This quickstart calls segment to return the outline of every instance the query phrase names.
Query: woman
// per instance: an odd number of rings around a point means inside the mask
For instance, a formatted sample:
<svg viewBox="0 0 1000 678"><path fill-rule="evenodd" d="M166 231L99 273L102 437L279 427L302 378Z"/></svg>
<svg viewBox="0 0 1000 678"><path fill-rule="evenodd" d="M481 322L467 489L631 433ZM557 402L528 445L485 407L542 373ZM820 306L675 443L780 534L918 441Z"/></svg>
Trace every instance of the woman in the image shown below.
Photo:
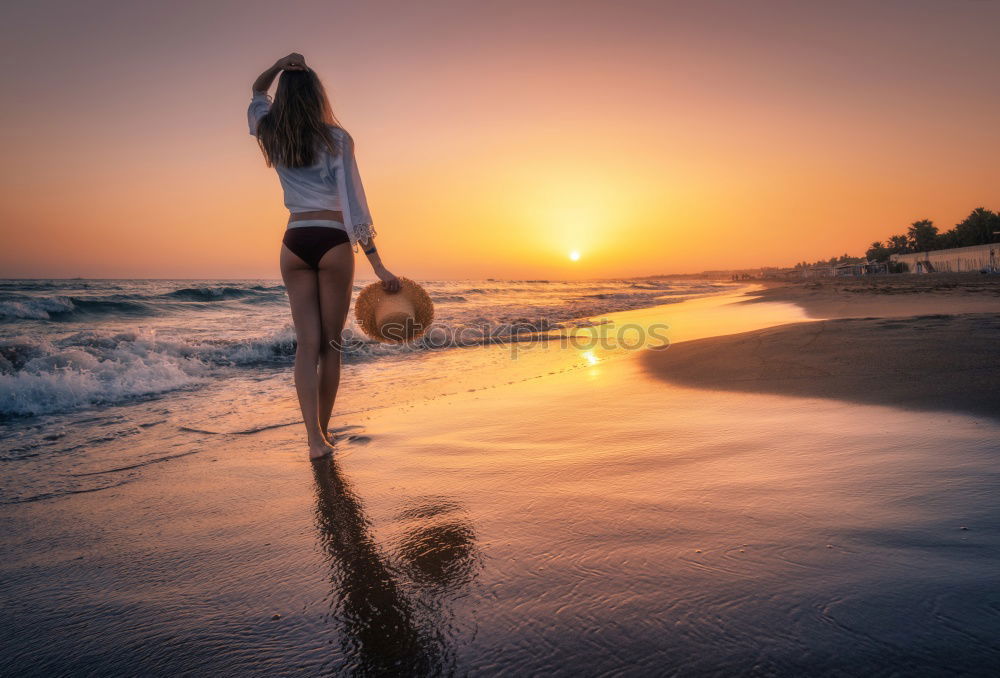
<svg viewBox="0 0 1000 678"><path fill-rule="evenodd" d="M354 156L353 139L335 120L323 87L315 72L306 66L303 55L294 53L282 58L260 75L252 85L252 97L248 112L249 132L256 137L268 166L275 168L284 192L284 203L290 213L280 253L280 268L290 303L297 341L294 373L296 390L308 438L310 459L330 454L334 449L327 430L339 384L341 357L341 335L350 304L354 269L353 251L359 243L387 292L398 292L400 281L384 267L374 244L374 230ZM281 73L273 103L267 93L277 74Z"/></svg>

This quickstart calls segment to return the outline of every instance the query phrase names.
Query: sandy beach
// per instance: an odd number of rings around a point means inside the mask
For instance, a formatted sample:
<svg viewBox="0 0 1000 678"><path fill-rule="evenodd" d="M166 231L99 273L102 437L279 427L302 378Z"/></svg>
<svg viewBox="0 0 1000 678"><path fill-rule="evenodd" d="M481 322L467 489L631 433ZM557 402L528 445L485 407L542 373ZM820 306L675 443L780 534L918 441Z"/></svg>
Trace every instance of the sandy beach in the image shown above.
<svg viewBox="0 0 1000 678"><path fill-rule="evenodd" d="M899 317L938 314L996 313L1000 302L1000 283L995 276L972 274L942 274L931 275L907 275L825 278L820 278L793 284L766 283L764 288L753 292L744 303L775 302L793 303L803 308L808 316L816 318Z"/></svg>
<svg viewBox="0 0 1000 678"><path fill-rule="evenodd" d="M984 417L1000 418L1000 283L994 276L947 276L905 276L831 280L776 286L756 292L745 303L790 302L802 307L811 318L830 318L819 322L794 324L681 344L668 351L650 351L643 360L652 373L672 383L704 388L829 398L926 410L967 412Z"/></svg>
<svg viewBox="0 0 1000 678"><path fill-rule="evenodd" d="M233 413L212 410L219 391L182 395L176 404L135 404L124 414L141 433L122 440L117 450L156 460L131 466L104 457L72 472L110 480L82 491L2 506L5 628L2 673L14 675L536 675L697 676L991 675L1000 658L998 458L1000 425L995 417L1000 298L991 284L983 290L883 293L791 286L696 295L681 302L603 315L600 332L667 323L672 346L665 350L623 350L620 345L530 346L511 359L511 345L487 345L400 357L394 384L382 384L389 406L334 414L341 449L334 461L308 462L286 398ZM861 318L818 320L840 304ZM365 393L349 381L344 403ZM407 381L404 375L425 373L442 379Z"/></svg>

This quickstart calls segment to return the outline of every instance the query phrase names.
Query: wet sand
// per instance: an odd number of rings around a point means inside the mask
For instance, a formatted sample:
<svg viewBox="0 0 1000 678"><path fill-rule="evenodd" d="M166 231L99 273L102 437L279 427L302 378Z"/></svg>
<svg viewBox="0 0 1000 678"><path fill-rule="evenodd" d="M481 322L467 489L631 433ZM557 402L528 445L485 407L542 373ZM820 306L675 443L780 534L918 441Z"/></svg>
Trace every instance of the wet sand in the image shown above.
<svg viewBox="0 0 1000 678"><path fill-rule="evenodd" d="M651 373L672 383L701 388L840 399L914 409L964 412L1000 419L1000 278L970 275L924 276L830 280L777 286L754 293L746 304L781 301L796 303L812 317L836 318L813 323L800 323L674 345L669 351L649 351L642 359Z"/></svg>
<svg viewBox="0 0 1000 678"><path fill-rule="evenodd" d="M1000 315L994 314L935 315L866 319L842 319L798 324L675 345L670 350L650 352L643 360L653 374L672 383L700 388L839 399L919 410L958 411L1000 420Z"/></svg>
<svg viewBox="0 0 1000 678"><path fill-rule="evenodd" d="M306 460L298 426L279 426L241 435L183 432L176 421L152 426L141 443L192 452L169 463L121 472L141 475L123 486L2 508L4 589L3 672L21 675L545 675L786 676L991 675L1000 658L1000 511L995 500L999 487L1000 424L991 418L832 399L694 388L651 377L642 354L539 346L512 363L502 347L486 347L448 357L455 375L550 364L549 372L433 397L420 396L384 409L334 417L341 434L339 458L314 464ZM673 354L708 338L803 321L800 308L781 302L745 304L721 297L614 315L616 324L670 323Z"/></svg>

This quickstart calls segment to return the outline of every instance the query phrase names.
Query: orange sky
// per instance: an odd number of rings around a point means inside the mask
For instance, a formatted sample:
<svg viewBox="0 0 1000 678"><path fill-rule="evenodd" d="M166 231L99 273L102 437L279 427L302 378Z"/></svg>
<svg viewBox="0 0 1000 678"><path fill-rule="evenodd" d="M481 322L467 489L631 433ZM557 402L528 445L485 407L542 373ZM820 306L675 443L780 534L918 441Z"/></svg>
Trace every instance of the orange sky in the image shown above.
<svg viewBox="0 0 1000 678"><path fill-rule="evenodd" d="M277 254L285 219L277 177L265 165L244 121L251 83L259 72L289 51L301 51L326 82L336 114L357 140L358 158L386 264L394 273L420 278L566 278L622 276L794 263L863 249L922 217L948 228L976 206L1000 208L999 50L995 48L1000 2L900 2L346 3L244 2L176 3L68 2L6 3L0 14L4 102L0 114L4 160L0 185L0 277L277 277ZM358 277L371 277L366 263L359 260Z"/></svg>

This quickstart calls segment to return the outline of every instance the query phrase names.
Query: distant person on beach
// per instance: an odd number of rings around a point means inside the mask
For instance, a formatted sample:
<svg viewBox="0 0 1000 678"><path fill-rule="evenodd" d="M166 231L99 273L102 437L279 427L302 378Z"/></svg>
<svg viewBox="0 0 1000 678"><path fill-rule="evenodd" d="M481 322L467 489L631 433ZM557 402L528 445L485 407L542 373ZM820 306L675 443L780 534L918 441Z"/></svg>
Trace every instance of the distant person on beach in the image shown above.
<svg viewBox="0 0 1000 678"><path fill-rule="evenodd" d="M284 204L290 213L280 253L280 268L290 304L297 342L294 372L295 387L308 437L309 458L319 458L334 451L328 428L340 380L341 336L351 301L355 252L359 243L385 289L392 294L400 289L399 279L384 267L374 243L375 232L355 159L353 139L335 118L321 81L301 54L293 53L277 61L254 81L248 113L249 132L257 138L267 166L275 168L284 192ZM273 103L267 91L280 73Z"/></svg>

